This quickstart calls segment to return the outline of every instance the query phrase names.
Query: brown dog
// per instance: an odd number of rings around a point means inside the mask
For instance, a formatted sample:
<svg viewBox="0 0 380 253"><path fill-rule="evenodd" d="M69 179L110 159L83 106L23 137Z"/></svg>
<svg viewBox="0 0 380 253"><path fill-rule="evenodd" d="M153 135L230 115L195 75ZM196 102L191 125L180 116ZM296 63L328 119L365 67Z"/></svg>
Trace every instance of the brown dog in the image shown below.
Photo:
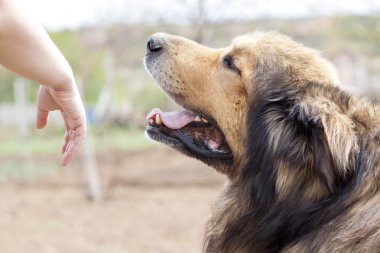
<svg viewBox="0 0 380 253"><path fill-rule="evenodd" d="M314 50L307 48L285 36L275 33L256 32L235 39L231 46L220 49L212 49L183 38L164 34L155 34L148 41L145 63L150 74L168 95L187 110L180 112L165 113L156 108L149 114L147 132L152 139L162 142L213 167L218 171L227 175L229 182L223 198L209 223L205 243L205 251L211 253L286 252L380 252L380 107L364 99L354 97L338 88L338 79L334 68Z"/></svg>

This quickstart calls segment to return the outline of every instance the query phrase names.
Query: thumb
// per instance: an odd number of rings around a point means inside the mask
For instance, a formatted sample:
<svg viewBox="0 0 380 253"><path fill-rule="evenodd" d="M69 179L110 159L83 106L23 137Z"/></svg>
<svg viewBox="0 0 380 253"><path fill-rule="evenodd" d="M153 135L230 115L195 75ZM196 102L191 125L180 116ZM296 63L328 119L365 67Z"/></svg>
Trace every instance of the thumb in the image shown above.
<svg viewBox="0 0 380 253"><path fill-rule="evenodd" d="M40 129L45 127L46 126L49 112L40 108L38 108L37 115L36 125L37 129Z"/></svg>

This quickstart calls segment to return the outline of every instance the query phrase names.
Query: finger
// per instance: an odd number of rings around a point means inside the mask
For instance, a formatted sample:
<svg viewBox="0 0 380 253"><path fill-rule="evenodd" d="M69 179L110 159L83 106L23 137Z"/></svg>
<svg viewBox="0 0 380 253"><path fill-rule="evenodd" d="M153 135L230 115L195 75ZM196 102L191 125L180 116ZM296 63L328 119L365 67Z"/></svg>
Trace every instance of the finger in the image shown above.
<svg viewBox="0 0 380 253"><path fill-rule="evenodd" d="M40 129L45 127L46 126L49 112L40 108L38 108L37 115L36 125L37 129Z"/></svg>
<svg viewBox="0 0 380 253"><path fill-rule="evenodd" d="M68 144L66 149L62 156L61 161L62 166L66 166L72 159L79 149L81 145L85 139L85 134L86 132L85 127L80 127L75 130L76 131L71 131L70 136L69 144Z"/></svg>
<svg viewBox="0 0 380 253"><path fill-rule="evenodd" d="M65 132L64 141L61 151L62 155L66 150L70 140L70 128L67 122L67 117L65 113L61 111L61 114L64 120L64 126L66 130Z"/></svg>
<svg viewBox="0 0 380 253"><path fill-rule="evenodd" d="M61 152L62 154L67 150L67 146L68 146L70 139L69 132L70 131L66 130L64 138L64 141Z"/></svg>
<svg viewBox="0 0 380 253"><path fill-rule="evenodd" d="M68 119L68 118L67 114L63 111L61 110L60 112L62 117L64 121L64 125L66 130L69 130Z"/></svg>
<svg viewBox="0 0 380 253"><path fill-rule="evenodd" d="M70 162L76 153L79 148L79 146L75 145L75 136L74 139L70 141L65 152L63 153L61 161L62 166L67 166L69 162Z"/></svg>
<svg viewBox="0 0 380 253"><path fill-rule="evenodd" d="M69 140L65 143L65 149L62 154L61 159L61 164L62 166L66 166L71 160L73 155L71 152L71 148L73 140L72 137L71 129L67 134L67 137L65 137Z"/></svg>

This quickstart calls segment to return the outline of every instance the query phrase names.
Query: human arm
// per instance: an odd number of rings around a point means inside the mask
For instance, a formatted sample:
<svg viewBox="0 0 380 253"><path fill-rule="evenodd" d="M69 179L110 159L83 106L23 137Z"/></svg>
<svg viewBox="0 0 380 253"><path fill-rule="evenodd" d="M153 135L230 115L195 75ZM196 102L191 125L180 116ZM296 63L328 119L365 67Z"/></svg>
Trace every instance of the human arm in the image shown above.
<svg viewBox="0 0 380 253"><path fill-rule="evenodd" d="M63 166L67 165L82 143L86 135L86 124L84 108L70 66L41 25L35 21L13 4L12 0L0 0L0 64L16 73L41 84L38 96L37 128L42 128L46 125L49 111L60 110L64 120L66 131L62 152L61 162Z"/></svg>

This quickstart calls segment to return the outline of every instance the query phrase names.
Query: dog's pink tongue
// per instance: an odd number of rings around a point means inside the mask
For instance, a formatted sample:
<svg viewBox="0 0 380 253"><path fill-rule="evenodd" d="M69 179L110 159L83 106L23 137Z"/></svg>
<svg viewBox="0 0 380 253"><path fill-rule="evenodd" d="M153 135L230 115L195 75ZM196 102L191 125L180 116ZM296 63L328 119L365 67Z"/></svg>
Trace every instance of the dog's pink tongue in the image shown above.
<svg viewBox="0 0 380 253"><path fill-rule="evenodd" d="M160 113L161 119L164 125L169 128L172 129L178 129L182 128L190 123L195 120L196 115L190 112L186 111L182 111L178 112L162 112Z"/></svg>
<svg viewBox="0 0 380 253"><path fill-rule="evenodd" d="M154 119L157 113L158 114L159 114L162 121L165 126L171 129L178 129L182 128L193 121L196 117L196 115L188 111L165 112L162 112L160 109L156 108L149 113L147 118L150 119Z"/></svg>

